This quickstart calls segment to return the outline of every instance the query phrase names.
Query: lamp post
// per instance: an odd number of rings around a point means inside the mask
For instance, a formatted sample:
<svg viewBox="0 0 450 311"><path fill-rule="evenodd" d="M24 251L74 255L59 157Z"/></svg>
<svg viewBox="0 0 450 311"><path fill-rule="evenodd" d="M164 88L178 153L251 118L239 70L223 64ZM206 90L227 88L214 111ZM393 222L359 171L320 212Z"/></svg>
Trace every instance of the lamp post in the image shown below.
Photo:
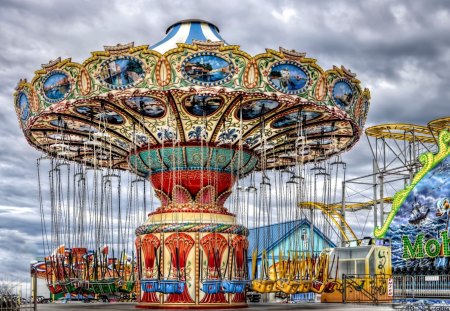
<svg viewBox="0 0 450 311"><path fill-rule="evenodd" d="M37 311L37 278L36 271L34 265L38 262L36 261L31 261L30 264L30 271L32 280L31 285L32 292L33 308L34 311Z"/></svg>

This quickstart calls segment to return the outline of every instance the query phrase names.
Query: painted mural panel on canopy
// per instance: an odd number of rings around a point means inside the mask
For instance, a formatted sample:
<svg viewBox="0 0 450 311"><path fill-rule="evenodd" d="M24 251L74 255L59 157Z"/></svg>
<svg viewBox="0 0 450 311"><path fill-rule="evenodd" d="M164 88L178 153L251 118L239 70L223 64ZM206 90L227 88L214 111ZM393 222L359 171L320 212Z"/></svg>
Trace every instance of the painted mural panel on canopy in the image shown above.
<svg viewBox="0 0 450 311"><path fill-rule="evenodd" d="M30 114L30 105L28 99L28 98L25 93L20 93L20 94L17 101L17 106L20 112L20 118L22 121L23 122L27 120Z"/></svg>
<svg viewBox="0 0 450 311"><path fill-rule="evenodd" d="M100 75L100 79L105 83L112 88L128 87L131 86L137 82L144 76L144 72L141 61L134 58L125 57L123 58L118 58L104 63L101 69Z"/></svg>
<svg viewBox="0 0 450 311"><path fill-rule="evenodd" d="M160 118L165 115L166 109L164 103L160 100L152 97L144 96L139 96L137 97L131 97L124 100L126 106L146 117L155 118Z"/></svg>
<svg viewBox="0 0 450 311"><path fill-rule="evenodd" d="M44 94L50 102L62 100L70 90L70 85L69 78L65 72L55 71L48 75L45 79L43 84L43 88Z"/></svg>

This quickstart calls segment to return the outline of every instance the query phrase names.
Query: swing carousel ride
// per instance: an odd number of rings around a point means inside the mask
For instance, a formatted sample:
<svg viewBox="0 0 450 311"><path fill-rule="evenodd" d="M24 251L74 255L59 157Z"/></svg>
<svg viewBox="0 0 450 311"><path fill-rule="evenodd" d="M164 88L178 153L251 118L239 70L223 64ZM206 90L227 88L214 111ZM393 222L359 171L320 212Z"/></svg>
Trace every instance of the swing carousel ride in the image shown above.
<svg viewBox="0 0 450 311"><path fill-rule="evenodd" d="M305 206L299 208L297 202L304 201L326 204L334 200L338 178L330 178L342 162L339 155L358 142L366 119L370 97L369 90L361 88L355 74L343 67L325 71L303 53L281 48L252 56L223 40L216 25L200 20L185 20L168 27L166 38L150 47L129 45L105 46L104 51L95 52L81 64L59 58L42 66L31 82L20 80L15 95L15 105L20 125L28 142L45 155L37 163L49 162L48 187L40 187L41 193L48 192L48 200L41 194L41 206L46 260L37 271L46 280L51 291L69 293L80 291L95 293L129 292L137 287L139 307L246 307L245 290L250 287L259 292L283 291L287 293L323 291L327 280L328 257L315 252L313 238L306 248L300 249L301 242L294 240L276 255L267 250L269 239L265 239L248 255L248 227L252 224L256 227L307 218L327 235L335 233L337 240L343 236L324 211ZM161 204L156 208L150 198L150 211L147 216L146 178ZM130 243L129 229L137 225L135 243ZM51 226L46 224L46 203L51 207ZM126 187L121 186L122 175L132 171ZM263 258L262 265L256 265L256 257L261 252ZM248 268L247 260L253 256L252 269Z"/></svg>

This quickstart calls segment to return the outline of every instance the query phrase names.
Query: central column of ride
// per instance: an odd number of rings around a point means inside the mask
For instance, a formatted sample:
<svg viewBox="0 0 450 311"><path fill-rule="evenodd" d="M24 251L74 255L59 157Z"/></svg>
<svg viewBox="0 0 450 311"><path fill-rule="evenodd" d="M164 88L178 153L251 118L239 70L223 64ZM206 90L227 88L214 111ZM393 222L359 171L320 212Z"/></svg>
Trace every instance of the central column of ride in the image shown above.
<svg viewBox="0 0 450 311"><path fill-rule="evenodd" d="M183 145L172 145L160 146L139 150L129 158L130 164L139 170L148 169L148 176L161 203L160 207L150 214L146 222L136 230L136 243L141 294L138 307L147 308L177 308L182 307L203 308L246 307L245 288L248 278L247 264L248 232L246 228L236 222L236 217L224 207L224 203L231 193L231 188L241 172L248 172L254 169L258 161L257 157L250 151L228 146L207 145L191 143Z"/></svg>

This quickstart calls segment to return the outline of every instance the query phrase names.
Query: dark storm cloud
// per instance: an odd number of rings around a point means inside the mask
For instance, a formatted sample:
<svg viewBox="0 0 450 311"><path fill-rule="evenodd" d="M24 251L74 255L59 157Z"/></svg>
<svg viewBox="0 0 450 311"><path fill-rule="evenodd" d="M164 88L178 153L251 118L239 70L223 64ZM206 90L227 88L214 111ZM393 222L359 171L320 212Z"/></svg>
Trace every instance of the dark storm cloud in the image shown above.
<svg viewBox="0 0 450 311"><path fill-rule="evenodd" d="M2 279L23 280L27 280L27 276L29 275L29 267L30 263L35 257L40 255L41 251L41 247L39 247L41 237L40 239L36 231L33 235L26 234L18 229L14 230L0 229L0 250L1 248L0 259L2 263L1 276Z"/></svg>
<svg viewBox="0 0 450 311"><path fill-rule="evenodd" d="M8 230L20 230L25 233L29 235L33 235L41 231L41 226L40 224L41 220L39 210L39 208L24 208L20 207L16 208L9 208L4 206L0 208L0 213L3 215L0 219L0 228Z"/></svg>
<svg viewBox="0 0 450 311"><path fill-rule="evenodd" d="M0 114L0 205L11 209L0 209L0 258L2 262L0 274L6 271L26 271L28 262L38 253L40 231L37 192L36 158L41 154L26 144L16 118L12 94L19 78L32 79L34 71L39 69L41 65L60 56L80 62L89 57L91 51L103 50L103 46L134 41L137 46L155 43L162 38L167 27L178 19L199 18L211 21L218 26L224 39L253 55L264 52L266 47L277 50L279 46L304 52L310 57L318 59L318 64L326 70L340 64L356 72L362 86L370 88L372 98L367 125L397 122L424 124L435 118L448 115L450 69L450 2L433 0L429 1L269 1L254 0L248 1L229 0L224 2L210 1L143 1L106 1L25 1L3 0L0 4L0 103L2 110ZM345 155L349 178L370 172L372 155L363 136L357 146ZM349 222L367 233L372 229L371 215L364 213L357 217L349 215ZM34 215L16 214L19 207L34 209ZM5 258L13 258L20 252L21 260L16 262Z"/></svg>

